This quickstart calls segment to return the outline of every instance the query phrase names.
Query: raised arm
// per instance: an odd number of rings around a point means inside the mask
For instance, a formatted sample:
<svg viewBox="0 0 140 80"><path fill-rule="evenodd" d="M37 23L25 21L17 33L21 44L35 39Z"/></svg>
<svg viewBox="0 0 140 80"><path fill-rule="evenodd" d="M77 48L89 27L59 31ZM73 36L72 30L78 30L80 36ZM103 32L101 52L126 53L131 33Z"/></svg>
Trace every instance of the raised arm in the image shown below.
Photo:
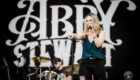
<svg viewBox="0 0 140 80"><path fill-rule="evenodd" d="M83 33L77 34L73 33L69 35L68 34L68 39L74 39L79 40L83 40L85 36L85 34Z"/></svg>
<svg viewBox="0 0 140 80"><path fill-rule="evenodd" d="M101 47L103 44L105 39L105 35L104 31L100 31L98 39L97 36L94 40L95 44L97 48Z"/></svg>

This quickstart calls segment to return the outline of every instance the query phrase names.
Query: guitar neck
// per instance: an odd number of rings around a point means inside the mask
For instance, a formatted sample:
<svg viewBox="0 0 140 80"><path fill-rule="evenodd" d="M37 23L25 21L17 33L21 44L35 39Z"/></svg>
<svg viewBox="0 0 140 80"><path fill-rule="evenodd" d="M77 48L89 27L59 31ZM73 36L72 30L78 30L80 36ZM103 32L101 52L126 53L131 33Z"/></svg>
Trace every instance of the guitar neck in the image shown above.
<svg viewBox="0 0 140 80"><path fill-rule="evenodd" d="M7 70L8 80L10 80L9 68L10 67L7 67ZM5 66L9 66L8 65L6 59L4 57L3 59Z"/></svg>

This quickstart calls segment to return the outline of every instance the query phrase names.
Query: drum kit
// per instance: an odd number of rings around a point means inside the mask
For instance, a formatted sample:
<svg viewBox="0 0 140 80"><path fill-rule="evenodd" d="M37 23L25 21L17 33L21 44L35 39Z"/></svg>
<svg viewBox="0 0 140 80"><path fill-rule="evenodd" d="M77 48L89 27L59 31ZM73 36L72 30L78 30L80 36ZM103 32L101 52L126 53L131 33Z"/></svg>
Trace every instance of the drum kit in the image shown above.
<svg viewBox="0 0 140 80"><path fill-rule="evenodd" d="M51 70L50 71L50 67L49 70L44 71L38 75L37 74L36 79L33 79L36 80L38 78L40 78L42 80L59 80L58 75L57 73ZM33 61L36 63L41 63L48 62L51 60L49 58L37 56L37 57L32 58L32 62ZM72 65L70 65L68 66L63 68L62 73L67 74L65 75L70 75L72 70ZM74 64L73 67L73 75L78 75L79 74L79 70L80 64ZM32 69L36 69L37 70L41 68L39 67L32 67ZM80 58L77 62L77 63L81 63L81 59ZM30 68L29 66L28 68Z"/></svg>

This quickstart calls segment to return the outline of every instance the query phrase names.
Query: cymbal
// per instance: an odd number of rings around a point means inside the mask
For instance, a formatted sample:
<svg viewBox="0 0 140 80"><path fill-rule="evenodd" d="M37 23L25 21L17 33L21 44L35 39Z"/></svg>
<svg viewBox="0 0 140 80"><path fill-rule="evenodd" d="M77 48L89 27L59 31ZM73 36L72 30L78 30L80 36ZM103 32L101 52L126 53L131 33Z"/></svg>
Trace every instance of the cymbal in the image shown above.
<svg viewBox="0 0 140 80"><path fill-rule="evenodd" d="M77 62L77 63L81 63L81 59L80 58Z"/></svg>
<svg viewBox="0 0 140 80"><path fill-rule="evenodd" d="M41 62L42 63L50 61L50 59L45 57L41 57L40 56L32 58L32 61L39 63ZM41 61L40 62L40 60L41 60Z"/></svg>
<svg viewBox="0 0 140 80"><path fill-rule="evenodd" d="M62 73L66 74L67 75L71 75L71 70L72 72L71 68L72 70L72 65L70 65L68 66L64 68L63 67ZM74 64L73 67L73 75L79 74L79 70L80 66L79 64Z"/></svg>

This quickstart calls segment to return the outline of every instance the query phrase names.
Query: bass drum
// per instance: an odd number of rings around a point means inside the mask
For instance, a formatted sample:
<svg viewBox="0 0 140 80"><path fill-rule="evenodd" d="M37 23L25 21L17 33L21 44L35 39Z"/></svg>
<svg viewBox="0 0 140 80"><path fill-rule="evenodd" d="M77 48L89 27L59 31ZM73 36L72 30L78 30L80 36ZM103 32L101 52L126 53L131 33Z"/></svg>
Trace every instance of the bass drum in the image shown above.
<svg viewBox="0 0 140 80"><path fill-rule="evenodd" d="M42 76L42 80L60 80L58 78L58 74L56 72L52 71L45 70L47 71L45 72L43 78Z"/></svg>

